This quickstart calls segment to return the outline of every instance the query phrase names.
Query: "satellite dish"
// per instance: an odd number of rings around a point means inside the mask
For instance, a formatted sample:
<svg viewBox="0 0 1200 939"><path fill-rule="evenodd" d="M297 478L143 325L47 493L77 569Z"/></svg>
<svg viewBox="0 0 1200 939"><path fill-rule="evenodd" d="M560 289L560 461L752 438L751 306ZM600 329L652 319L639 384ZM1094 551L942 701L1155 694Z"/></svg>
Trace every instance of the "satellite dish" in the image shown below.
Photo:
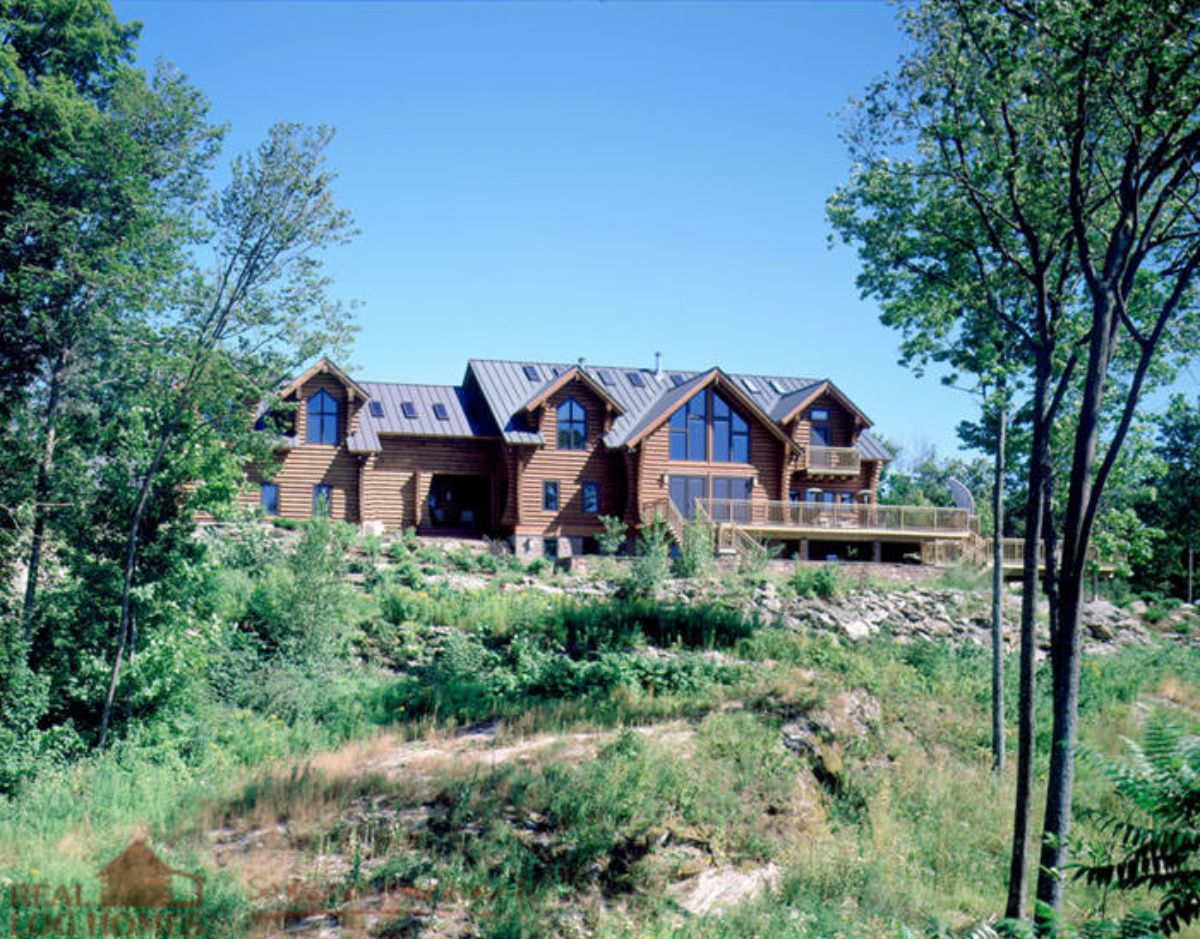
<svg viewBox="0 0 1200 939"><path fill-rule="evenodd" d="M959 480L950 476L947 480L947 484L953 498L956 507L960 509L964 509L973 514L975 510L975 500L969 489Z"/></svg>

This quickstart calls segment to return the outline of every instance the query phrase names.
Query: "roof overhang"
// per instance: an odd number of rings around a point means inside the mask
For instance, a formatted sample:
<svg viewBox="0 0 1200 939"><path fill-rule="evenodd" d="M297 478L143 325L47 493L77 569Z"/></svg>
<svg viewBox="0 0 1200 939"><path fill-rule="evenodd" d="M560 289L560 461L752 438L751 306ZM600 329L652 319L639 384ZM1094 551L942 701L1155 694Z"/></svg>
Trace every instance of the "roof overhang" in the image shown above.
<svg viewBox="0 0 1200 939"><path fill-rule="evenodd" d="M371 397L359 384L352 379L340 368L328 358L322 357L307 370L282 388L278 393L278 397L285 397L296 391L306 382L317 374L326 373L333 375L348 391L352 400L356 396L365 401Z"/></svg>
<svg viewBox="0 0 1200 939"><path fill-rule="evenodd" d="M779 423L782 425L793 419L802 411L809 407L821 397L827 394L834 398L844 408L852 413L865 429L873 426L873 422L839 389L830 380L824 380L793 405L789 411L780 418Z"/></svg>
<svg viewBox="0 0 1200 939"><path fill-rule="evenodd" d="M796 445L792 440L758 405L735 381L718 367L713 367L684 395L674 402L653 420L624 442L625 447L632 448L665 423L681 407L706 388L718 387L753 417L785 446L785 450L796 450Z"/></svg>
<svg viewBox="0 0 1200 939"><path fill-rule="evenodd" d="M524 411L530 412L541 406L555 393L565 387L572 381L577 380L584 384L614 411L619 414L624 413L624 409L605 389L577 365L569 368L542 389L524 405Z"/></svg>

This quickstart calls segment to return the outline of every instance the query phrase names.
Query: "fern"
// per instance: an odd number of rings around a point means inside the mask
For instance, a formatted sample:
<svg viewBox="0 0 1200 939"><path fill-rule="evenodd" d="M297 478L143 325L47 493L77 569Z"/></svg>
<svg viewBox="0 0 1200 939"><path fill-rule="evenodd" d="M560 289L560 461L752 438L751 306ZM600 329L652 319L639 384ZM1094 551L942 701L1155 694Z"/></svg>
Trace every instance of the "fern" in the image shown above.
<svg viewBox="0 0 1200 939"><path fill-rule="evenodd" d="M1111 842L1101 861L1075 865L1074 876L1092 884L1124 890L1147 888L1160 893L1157 929L1169 936L1200 917L1200 738L1187 733L1162 715L1150 721L1142 746L1129 741L1130 759L1123 762L1105 759L1091 751L1084 751L1086 758L1101 769L1130 809L1124 816L1100 812L1089 813ZM1144 920L1137 926L1146 929Z"/></svg>

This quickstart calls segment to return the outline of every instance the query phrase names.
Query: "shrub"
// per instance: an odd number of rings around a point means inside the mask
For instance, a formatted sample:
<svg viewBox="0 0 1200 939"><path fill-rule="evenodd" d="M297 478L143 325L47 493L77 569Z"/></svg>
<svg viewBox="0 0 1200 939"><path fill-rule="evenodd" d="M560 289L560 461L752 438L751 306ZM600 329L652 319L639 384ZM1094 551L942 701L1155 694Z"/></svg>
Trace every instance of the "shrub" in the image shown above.
<svg viewBox="0 0 1200 939"><path fill-rule="evenodd" d="M769 562L777 557L782 553L783 545L779 543L764 542L755 538L742 554L739 561L739 573L748 580L759 582L763 580Z"/></svg>
<svg viewBox="0 0 1200 939"><path fill-rule="evenodd" d="M670 565L670 532L666 522L657 516L644 526L638 543L637 554L629 568L629 575L626 585L627 593L636 598L645 598L654 596L667 578Z"/></svg>
<svg viewBox="0 0 1200 939"><path fill-rule="evenodd" d="M625 544L628 527L622 519L616 516L602 515L599 519L603 527L603 532L596 536L600 553L605 556L615 556Z"/></svg>
<svg viewBox="0 0 1200 939"><path fill-rule="evenodd" d="M816 568L803 566L798 563L785 584L798 598L810 598L831 599L842 592L843 586L841 572L833 565L829 564Z"/></svg>
<svg viewBox="0 0 1200 939"><path fill-rule="evenodd" d="M675 559L674 567L677 577L694 578L705 576L712 570L715 546L713 526L700 521L689 521L684 524L679 556Z"/></svg>

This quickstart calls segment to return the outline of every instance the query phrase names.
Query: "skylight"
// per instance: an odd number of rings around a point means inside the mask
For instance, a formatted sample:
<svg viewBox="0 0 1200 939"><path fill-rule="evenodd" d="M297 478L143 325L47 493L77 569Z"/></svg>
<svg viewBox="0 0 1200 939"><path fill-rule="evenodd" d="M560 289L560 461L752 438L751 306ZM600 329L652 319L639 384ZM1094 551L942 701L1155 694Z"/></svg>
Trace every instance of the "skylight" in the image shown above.
<svg viewBox="0 0 1200 939"><path fill-rule="evenodd" d="M383 418L383 410L381 402L373 400L369 402L369 407L370 415L375 418Z"/></svg>
<svg viewBox="0 0 1200 939"><path fill-rule="evenodd" d="M433 405L433 413L438 420L445 421L449 420L448 412L444 404L440 402L435 402Z"/></svg>
<svg viewBox="0 0 1200 939"><path fill-rule="evenodd" d="M760 390L757 384L749 377L745 377L741 380L748 391L753 394L758 394Z"/></svg>
<svg viewBox="0 0 1200 939"><path fill-rule="evenodd" d="M612 386L615 382L612 372L607 369L599 369L597 373L602 383L607 386Z"/></svg>
<svg viewBox="0 0 1200 939"><path fill-rule="evenodd" d="M682 374L678 373L674 373L671 375L671 379L674 386L677 387L684 383L684 378Z"/></svg>
<svg viewBox="0 0 1200 939"><path fill-rule="evenodd" d="M627 377L631 385L638 388L644 388L644 382L640 373L636 372L628 372Z"/></svg>
<svg viewBox="0 0 1200 939"><path fill-rule="evenodd" d="M410 419L415 419L417 416L416 408L412 401L404 401L401 406L403 417Z"/></svg>
<svg viewBox="0 0 1200 939"><path fill-rule="evenodd" d="M528 364L523 366L523 372L526 378L531 381L537 381L541 380L541 376L536 366Z"/></svg>
<svg viewBox="0 0 1200 939"><path fill-rule="evenodd" d="M775 379L770 379L770 387L779 395L783 395L787 393L787 390L783 387L782 383Z"/></svg>

